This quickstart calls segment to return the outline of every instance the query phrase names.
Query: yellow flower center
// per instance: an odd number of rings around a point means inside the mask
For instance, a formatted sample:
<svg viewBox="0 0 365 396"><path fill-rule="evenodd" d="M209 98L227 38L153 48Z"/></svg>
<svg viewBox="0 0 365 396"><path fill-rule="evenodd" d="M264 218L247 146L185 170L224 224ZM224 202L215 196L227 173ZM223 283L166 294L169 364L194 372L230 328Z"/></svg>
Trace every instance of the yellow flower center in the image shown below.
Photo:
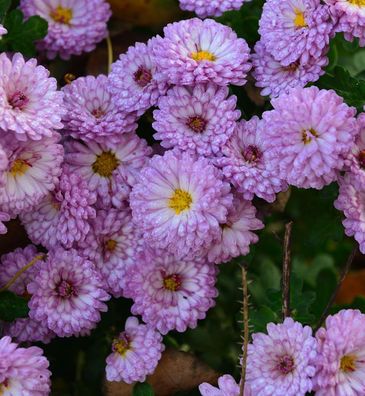
<svg viewBox="0 0 365 396"><path fill-rule="evenodd" d="M181 284L181 279L179 275L178 274L174 274L168 276L163 279L163 285L166 290L173 291L175 292L176 291L180 288Z"/></svg>
<svg viewBox="0 0 365 396"><path fill-rule="evenodd" d="M7 389L9 389L9 380L7 379L5 379L3 383L0 383L0 396L4 394Z"/></svg>
<svg viewBox="0 0 365 396"><path fill-rule="evenodd" d="M302 142L305 144L309 144L312 140L313 136L314 138L318 138L319 136L317 132L312 128L310 128L308 132L308 130L303 130L302 133Z"/></svg>
<svg viewBox="0 0 365 396"><path fill-rule="evenodd" d="M119 162L114 153L109 150L110 151L105 151L98 155L95 161L92 165L93 172L99 174L100 176L108 178L112 176L113 171L118 167L119 163Z"/></svg>
<svg viewBox="0 0 365 396"><path fill-rule="evenodd" d="M365 0L348 0L348 2L354 5L361 7L365 6Z"/></svg>
<svg viewBox="0 0 365 396"><path fill-rule="evenodd" d="M186 191L179 189L175 189L174 193L170 199L169 198L169 202L168 206L172 209L174 210L177 215L181 214L184 211L190 209L190 207L192 203L192 198L191 194Z"/></svg>
<svg viewBox="0 0 365 396"><path fill-rule="evenodd" d="M342 357L340 363L340 370L346 373L353 372L356 370L356 356L352 355L346 355Z"/></svg>
<svg viewBox="0 0 365 396"><path fill-rule="evenodd" d="M304 13L300 10L297 8L294 9L295 14L294 25L298 28L307 27L306 21L305 20Z"/></svg>
<svg viewBox="0 0 365 396"><path fill-rule="evenodd" d="M10 174L13 176L21 176L25 174L30 167L30 166L26 161L21 159L18 159L14 161L10 169Z"/></svg>
<svg viewBox="0 0 365 396"><path fill-rule="evenodd" d="M116 241L111 239L112 240L108 240L105 244L105 248L110 252L112 252L116 249L117 243Z"/></svg>
<svg viewBox="0 0 365 396"><path fill-rule="evenodd" d="M202 117L198 116L193 116L195 117L190 117L187 121L187 126L192 130L197 133L201 133L204 132L207 123Z"/></svg>
<svg viewBox="0 0 365 396"><path fill-rule="evenodd" d="M115 353L116 352L122 356L125 356L126 354L130 349L130 343L127 337L128 336L123 335L121 338L117 339L115 339L112 345L112 349Z"/></svg>
<svg viewBox="0 0 365 396"><path fill-rule="evenodd" d="M54 10L52 11L50 15L54 21L59 23L68 25L70 22L73 16L73 12L72 9L68 8L65 8L61 6L59 6Z"/></svg>
<svg viewBox="0 0 365 396"><path fill-rule="evenodd" d="M204 60L213 62L217 59L215 55L208 51L197 51L199 52L195 52L191 53L191 58L198 62L202 61Z"/></svg>

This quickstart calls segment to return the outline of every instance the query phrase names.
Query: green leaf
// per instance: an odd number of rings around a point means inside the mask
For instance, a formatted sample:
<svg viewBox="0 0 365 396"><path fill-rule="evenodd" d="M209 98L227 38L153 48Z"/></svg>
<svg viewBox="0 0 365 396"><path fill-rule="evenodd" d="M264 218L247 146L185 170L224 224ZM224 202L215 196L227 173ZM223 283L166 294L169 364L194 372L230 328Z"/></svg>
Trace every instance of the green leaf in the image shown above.
<svg viewBox="0 0 365 396"><path fill-rule="evenodd" d="M335 90L337 94L344 98L345 102L351 106L354 106L361 111L363 106L365 102L365 81L351 76L349 72L340 66L336 66L332 71L328 72L323 76L319 80L316 85L321 88L327 89L331 89Z"/></svg>
<svg viewBox="0 0 365 396"><path fill-rule="evenodd" d="M6 15L11 5L11 0L0 0L0 20L1 24L3 22Z"/></svg>
<svg viewBox="0 0 365 396"><path fill-rule="evenodd" d="M277 313L273 311L270 307L266 306L262 306L257 310L251 310L249 316L250 327L251 325L252 327L252 332L266 332L266 327L268 323L273 322L279 322L280 318Z"/></svg>
<svg viewBox="0 0 365 396"><path fill-rule="evenodd" d="M145 382L146 383L138 383L134 386L133 391L133 396L154 396L154 392L152 386L149 384Z"/></svg>
<svg viewBox="0 0 365 396"><path fill-rule="evenodd" d="M0 320L5 320L3 321L9 322L13 321L18 318L23 318L27 317L29 310L27 302L24 298L20 297L9 291L5 291L0 293Z"/></svg>
<svg viewBox="0 0 365 396"><path fill-rule="evenodd" d="M316 289L318 290L316 302L313 306L313 311L316 315L318 319L319 319L326 307L337 285L337 278L336 273L334 268L325 268L319 272L316 282Z"/></svg>

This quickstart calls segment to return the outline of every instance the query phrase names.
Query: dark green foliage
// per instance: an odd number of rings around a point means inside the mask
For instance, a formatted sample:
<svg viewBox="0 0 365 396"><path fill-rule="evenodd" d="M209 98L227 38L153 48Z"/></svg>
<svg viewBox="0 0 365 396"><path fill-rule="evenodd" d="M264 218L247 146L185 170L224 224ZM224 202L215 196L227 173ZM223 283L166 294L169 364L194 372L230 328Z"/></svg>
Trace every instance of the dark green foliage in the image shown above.
<svg viewBox="0 0 365 396"><path fill-rule="evenodd" d="M9 291L5 291L0 293L0 321L2 320L7 322L11 322L17 318L22 318L27 317L29 310L27 302L24 298L20 297Z"/></svg>
<svg viewBox="0 0 365 396"><path fill-rule="evenodd" d="M155 394L151 385L147 383L137 383L134 387L133 392L133 396L154 396Z"/></svg>

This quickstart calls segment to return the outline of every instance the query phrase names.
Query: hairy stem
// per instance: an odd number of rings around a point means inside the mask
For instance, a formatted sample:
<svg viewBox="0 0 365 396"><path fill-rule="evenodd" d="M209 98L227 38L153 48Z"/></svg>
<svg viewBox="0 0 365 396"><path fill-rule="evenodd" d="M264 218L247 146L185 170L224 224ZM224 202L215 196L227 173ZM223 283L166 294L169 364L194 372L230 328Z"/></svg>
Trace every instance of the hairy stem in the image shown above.
<svg viewBox="0 0 365 396"><path fill-rule="evenodd" d="M321 327L329 313L330 310L335 301L337 295L350 269L353 261L355 257L358 252L358 247L356 246L352 251L349 256L343 269L342 270L338 283L329 300L326 307L321 316L317 326L315 330L316 331Z"/></svg>
<svg viewBox="0 0 365 396"><path fill-rule="evenodd" d="M285 227L284 246L283 262L282 281L282 312L283 320L290 316L290 286L291 264L291 240L293 221L287 223Z"/></svg>
<svg viewBox="0 0 365 396"><path fill-rule="evenodd" d="M248 354L249 332L249 316L248 291L247 270L245 264L242 267L242 279L243 301L243 351L241 365L241 377L240 392L240 396L244 396L244 391L246 378L247 358Z"/></svg>
<svg viewBox="0 0 365 396"><path fill-rule="evenodd" d="M16 273L5 285L4 287L0 289L0 293L5 291L9 289L17 280L23 273L29 269L34 265L40 260L42 260L45 256L45 254L40 254L36 256L27 264L18 271Z"/></svg>

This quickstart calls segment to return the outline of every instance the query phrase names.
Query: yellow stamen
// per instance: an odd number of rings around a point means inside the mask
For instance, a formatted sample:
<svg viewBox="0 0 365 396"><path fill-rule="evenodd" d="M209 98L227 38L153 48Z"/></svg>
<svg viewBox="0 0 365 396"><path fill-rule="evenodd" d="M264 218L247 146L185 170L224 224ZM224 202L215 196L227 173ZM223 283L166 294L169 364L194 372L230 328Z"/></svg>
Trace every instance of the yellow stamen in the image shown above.
<svg viewBox="0 0 365 396"><path fill-rule="evenodd" d="M26 161L21 159L18 159L14 161L10 169L10 174L13 176L21 176L25 174L30 167L30 166Z"/></svg>
<svg viewBox="0 0 365 396"><path fill-rule="evenodd" d="M108 240L105 244L105 248L110 252L112 252L116 249L117 243L115 240Z"/></svg>
<svg viewBox="0 0 365 396"><path fill-rule="evenodd" d="M73 12L72 9L68 8L65 8L61 6L59 6L54 10L52 11L50 15L54 21L59 23L68 25L70 22L73 16Z"/></svg>
<svg viewBox="0 0 365 396"><path fill-rule="evenodd" d="M190 55L192 59L193 59L198 62L202 61L204 60L213 62L217 59L215 55L208 51L197 51L199 52L194 52Z"/></svg>
<svg viewBox="0 0 365 396"><path fill-rule="evenodd" d="M308 130L303 130L302 133L302 142L305 144L309 144L312 140L313 137L318 138L319 136L317 132L312 128L310 128L308 132Z"/></svg>
<svg viewBox="0 0 365 396"><path fill-rule="evenodd" d="M361 7L365 6L365 0L348 0L349 3L357 6Z"/></svg>
<svg viewBox="0 0 365 396"><path fill-rule="evenodd" d="M100 154L92 165L93 172L99 174L100 176L108 178L112 176L113 171L117 168L119 164L119 160L116 158L115 154L111 151L105 151Z"/></svg>
<svg viewBox="0 0 365 396"><path fill-rule="evenodd" d="M130 344L126 339L122 338L123 339L118 339L114 340L112 348L113 350L122 356L125 356L128 351L130 348Z"/></svg>
<svg viewBox="0 0 365 396"><path fill-rule="evenodd" d="M300 10L297 8L294 9L295 14L294 25L298 28L307 27L307 24L305 20L304 13Z"/></svg>
<svg viewBox="0 0 365 396"><path fill-rule="evenodd" d="M185 191L180 189L175 189L174 193L170 199L169 200L168 206L172 209L174 210L177 215L181 214L181 213L186 210L191 208L190 207L192 203L192 198L191 194Z"/></svg>
<svg viewBox="0 0 365 396"><path fill-rule="evenodd" d="M181 281L179 276L175 274L168 276L167 277L163 279L163 284L165 289L171 291L176 291L180 288L181 284Z"/></svg>
<svg viewBox="0 0 365 396"><path fill-rule="evenodd" d="M342 357L340 363L340 370L346 373L353 372L356 370L356 356L352 355L346 355Z"/></svg>

